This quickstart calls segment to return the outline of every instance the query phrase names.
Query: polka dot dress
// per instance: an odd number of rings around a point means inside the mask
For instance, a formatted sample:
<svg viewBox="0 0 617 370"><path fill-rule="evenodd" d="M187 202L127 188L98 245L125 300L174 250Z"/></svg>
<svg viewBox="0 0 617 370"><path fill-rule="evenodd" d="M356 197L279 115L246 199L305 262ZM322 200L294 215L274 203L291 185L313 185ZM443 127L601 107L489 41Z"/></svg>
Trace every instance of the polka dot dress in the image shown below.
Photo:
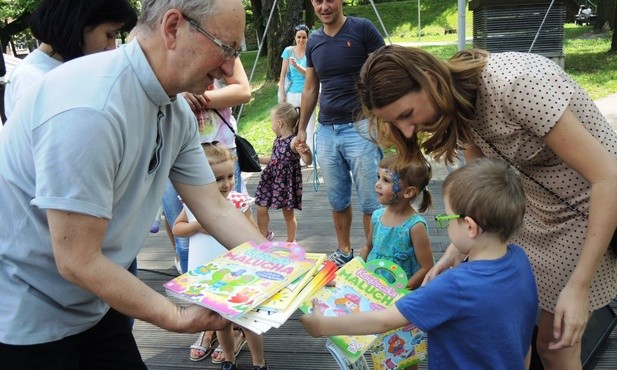
<svg viewBox="0 0 617 370"><path fill-rule="evenodd" d="M568 106L591 134L597 139L617 158L617 135L610 125L604 118L586 92L552 61L534 54L516 53L497 53L491 55L481 76L476 105L476 115L474 141L487 157L501 157L487 142L491 143L511 162L584 213L588 214L590 191L589 183L579 174L564 163L544 144L542 137L548 133ZM570 209L565 204L525 176L521 176L528 200L524 228L515 241L524 248L532 264L538 287L541 308L554 313L554 309L558 295L567 282L577 263L587 229L587 222ZM609 250L601 262L593 280L590 294L592 310L608 304L617 294L617 259Z"/></svg>

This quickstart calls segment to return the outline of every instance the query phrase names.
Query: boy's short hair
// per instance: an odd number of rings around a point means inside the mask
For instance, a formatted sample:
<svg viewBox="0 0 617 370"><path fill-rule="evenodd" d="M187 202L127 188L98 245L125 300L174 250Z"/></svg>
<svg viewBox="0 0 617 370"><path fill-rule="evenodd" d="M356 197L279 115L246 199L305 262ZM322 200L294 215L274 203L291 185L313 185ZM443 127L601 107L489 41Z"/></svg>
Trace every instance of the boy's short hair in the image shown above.
<svg viewBox="0 0 617 370"><path fill-rule="evenodd" d="M526 204L526 200L521 180L516 170L503 160L487 158L480 158L472 161L448 175L444 182L442 194L444 198L447 197L450 207L454 213L471 217L486 232L496 234L504 241L508 240L522 227Z"/></svg>

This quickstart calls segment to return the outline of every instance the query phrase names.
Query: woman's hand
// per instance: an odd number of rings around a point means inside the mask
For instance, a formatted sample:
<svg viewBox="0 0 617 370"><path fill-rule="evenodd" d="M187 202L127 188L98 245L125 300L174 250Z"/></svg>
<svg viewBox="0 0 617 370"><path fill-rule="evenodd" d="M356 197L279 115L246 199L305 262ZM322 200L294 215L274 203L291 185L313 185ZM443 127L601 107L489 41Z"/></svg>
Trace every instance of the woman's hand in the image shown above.
<svg viewBox="0 0 617 370"><path fill-rule="evenodd" d="M450 244L438 262L431 268L423 279L422 286L427 284L441 273L451 267L455 266L462 261L465 256L460 254L456 249L453 244Z"/></svg>
<svg viewBox="0 0 617 370"><path fill-rule="evenodd" d="M553 334L554 340L550 342L548 348L554 350L573 346L581 341L584 332L589 318L590 307L589 300L589 288L581 287L573 287L568 283L558 296L554 317L553 328Z"/></svg>
<svg viewBox="0 0 617 370"><path fill-rule="evenodd" d="M289 60L289 64L292 65L292 66L297 68L297 62L296 58L292 57L290 57Z"/></svg>
<svg viewBox="0 0 617 370"><path fill-rule="evenodd" d="M186 99L186 100L193 111L198 111L207 108L207 105L210 100L205 93L201 94L194 94L186 92L180 94Z"/></svg>

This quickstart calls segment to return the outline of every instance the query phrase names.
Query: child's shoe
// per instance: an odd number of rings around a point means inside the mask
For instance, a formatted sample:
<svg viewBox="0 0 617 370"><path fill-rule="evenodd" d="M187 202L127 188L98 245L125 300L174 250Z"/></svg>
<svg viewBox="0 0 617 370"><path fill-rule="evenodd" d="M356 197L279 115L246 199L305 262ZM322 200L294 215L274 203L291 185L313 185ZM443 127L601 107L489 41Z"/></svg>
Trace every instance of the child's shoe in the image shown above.
<svg viewBox="0 0 617 370"><path fill-rule="evenodd" d="M267 365L266 363L265 365L260 367L259 365L253 365L251 369L252 370L269 370L268 366Z"/></svg>
<svg viewBox="0 0 617 370"><path fill-rule="evenodd" d="M337 266L338 269L354 258L353 252L353 248L349 254L345 254L338 249L334 252L334 253L329 256L328 255L328 260L335 262Z"/></svg>
<svg viewBox="0 0 617 370"><path fill-rule="evenodd" d="M221 370L238 370L237 365L229 361L223 361L221 365Z"/></svg>
<svg viewBox="0 0 617 370"><path fill-rule="evenodd" d="M267 237L266 235L267 240L272 241L274 238L274 232L270 230L268 230Z"/></svg>

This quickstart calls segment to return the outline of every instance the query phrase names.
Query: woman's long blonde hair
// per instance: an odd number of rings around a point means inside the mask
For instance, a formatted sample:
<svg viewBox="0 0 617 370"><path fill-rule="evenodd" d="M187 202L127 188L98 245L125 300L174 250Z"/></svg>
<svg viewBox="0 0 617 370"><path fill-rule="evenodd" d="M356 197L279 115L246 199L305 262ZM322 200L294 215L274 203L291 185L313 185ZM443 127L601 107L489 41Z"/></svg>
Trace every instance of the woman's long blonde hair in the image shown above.
<svg viewBox="0 0 617 370"><path fill-rule="evenodd" d="M472 142L471 128L470 124L475 115L475 100L478 87L478 79L488 57L488 52L476 49L459 52L448 61L444 61L421 49L392 45L388 45L377 50L368 58L361 71L357 85L364 111L371 125L371 132L376 133L378 143L385 148L394 147L402 157L416 157L412 153L422 148L426 153L437 159L445 158L446 162L453 162L457 151ZM382 108L396 101L407 94L424 90L435 109L441 115L438 120L431 125L423 128L429 133L420 145L417 135L407 140L394 125L381 122L371 111L376 108Z"/></svg>

